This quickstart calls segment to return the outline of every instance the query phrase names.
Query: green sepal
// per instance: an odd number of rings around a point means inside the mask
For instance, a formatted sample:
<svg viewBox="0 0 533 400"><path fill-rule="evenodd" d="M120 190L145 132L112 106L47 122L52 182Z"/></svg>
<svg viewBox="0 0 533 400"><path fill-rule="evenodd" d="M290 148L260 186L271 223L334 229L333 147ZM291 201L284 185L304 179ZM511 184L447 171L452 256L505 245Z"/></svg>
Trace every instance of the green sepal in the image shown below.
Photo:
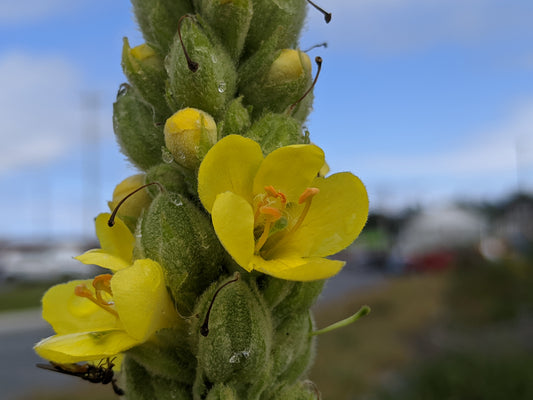
<svg viewBox="0 0 533 400"><path fill-rule="evenodd" d="M157 182L167 191L175 193L188 193L188 185L186 181L187 178L185 173L181 167L174 163L169 164L163 163L152 167L147 171L146 178L147 183ZM147 189L152 197L156 197L161 191L159 187L155 185L147 187Z"/></svg>
<svg viewBox="0 0 533 400"><path fill-rule="evenodd" d="M151 400L155 399L155 392L154 392L152 376L146 371L146 369L126 354L124 357L121 368L122 379L125 380L125 387L123 388L128 400Z"/></svg>
<svg viewBox="0 0 533 400"><path fill-rule="evenodd" d="M298 314L307 310L313 305L323 288L325 280L321 280L309 282L286 281L272 277L268 277L261 281L262 292L267 302L272 310L272 315L274 327L276 327L283 321L291 316Z"/></svg>
<svg viewBox="0 0 533 400"><path fill-rule="evenodd" d="M312 71L302 59L302 69L303 73L294 79L282 81L278 81L271 78L268 72L272 64L269 65L267 70L256 71L255 76L247 76L246 82L239 85L240 92L244 97L247 104L253 105L254 109L254 118L266 111L277 113L285 112L291 106L299 101L312 84ZM304 113L299 110L310 110L306 101L305 106L301 106L299 102L294 108L298 107L299 115ZM281 54L281 50L277 50L273 61Z"/></svg>
<svg viewBox="0 0 533 400"><path fill-rule="evenodd" d="M213 229L208 216L194 203L185 196L169 192L163 192L156 197L142 219L141 234L141 245L145 256L156 261L162 266L166 273L167 284L173 297L179 312L183 315L190 315L199 293L203 292L210 284L218 279L222 272L222 263L225 257L225 253Z"/></svg>
<svg viewBox="0 0 533 400"><path fill-rule="evenodd" d="M267 154L283 146L305 143L300 122L289 116L281 114L268 113L255 122L249 130L243 135L256 141L260 144L264 154Z"/></svg>
<svg viewBox="0 0 533 400"><path fill-rule="evenodd" d="M165 88L167 76L162 60L157 53L144 60L137 60L131 53L131 49L127 37L123 38L122 63L122 67L124 73L130 82L138 91L146 102L152 105L157 119L165 120L171 113L165 98Z"/></svg>
<svg viewBox="0 0 533 400"><path fill-rule="evenodd" d="M189 0L132 0L133 8L136 19L145 40L149 44L160 53L163 58L166 55L177 31L179 21L180 17L193 11L192 6Z"/></svg>
<svg viewBox="0 0 533 400"><path fill-rule="evenodd" d="M313 328L312 321L309 310L304 311L290 316L280 323L275 330L274 339L275 346L273 346L272 353L273 364L272 375L275 386L280 386L283 384L292 384L306 371L313 352L313 338L309 335Z"/></svg>
<svg viewBox="0 0 533 400"><path fill-rule="evenodd" d="M176 111L186 107L192 107L205 111L218 121L222 118L227 104L233 97L236 91L237 74L232 59L215 37L206 30L207 28L197 16L183 19L181 26L181 36L185 47L191 59L198 64L198 69L194 72L189 69L180 40L177 36L172 44L166 60L166 67L169 78L167 88L167 100L172 110Z"/></svg>
<svg viewBox="0 0 533 400"><path fill-rule="evenodd" d="M242 398L250 399L256 396L250 396L252 392L260 393L256 386L259 381L263 387L270 367L270 353L272 345L272 328L268 311L257 289L241 279L231 283L221 289L213 302L214 292L227 280L214 284L202 295L194 313L200 316L197 327L193 326L193 335L196 335L198 350L197 354L199 366L195 386L196 393L200 394L204 388L217 383L234 383L234 387ZM206 336L202 336L200 328L203 324L208 308L213 301L208 323L209 330ZM250 392L248 397L242 395Z"/></svg>
<svg viewBox="0 0 533 400"><path fill-rule="evenodd" d="M183 321L180 327L172 329L166 329L159 331L148 341L127 351L128 356L144 367L150 374L177 381L186 385L192 385L194 380L196 365L196 360L195 356L191 351L188 339L188 332L189 326L187 322Z"/></svg>
<svg viewBox="0 0 533 400"><path fill-rule="evenodd" d="M246 38L252 17L253 9L251 0L229 0L225 1L215 0L197 0L196 8L198 12L211 27L226 49L236 65L243 49Z"/></svg>
<svg viewBox="0 0 533 400"><path fill-rule="evenodd" d="M204 400L239 400L235 391L232 387L222 384L215 384L209 391Z"/></svg>
<svg viewBox="0 0 533 400"><path fill-rule="evenodd" d="M271 0L254 0L253 7L253 15L245 45L245 51L247 55L252 54L257 51L263 42L272 36L277 29L281 28L283 31L280 38L280 48L293 48L296 44L305 19L307 2L304 0L285 0L281 1Z"/></svg>
<svg viewBox="0 0 533 400"><path fill-rule="evenodd" d="M250 107L245 107L242 103L242 96L234 99L229 103L225 113L224 118L220 126L218 139L231 134L243 135L251 127L250 110L249 112Z"/></svg>
<svg viewBox="0 0 533 400"><path fill-rule="evenodd" d="M293 385L284 387L270 397L266 397L261 400L320 400L320 397L316 390L312 385L315 385L311 382L298 382Z"/></svg>
<svg viewBox="0 0 533 400"><path fill-rule="evenodd" d="M181 383L175 380L168 379L157 375L153 375L145 367L140 364L131 356L126 353L122 366L122 373L126 378L126 384L124 389L127 400L192 400L191 391L190 386Z"/></svg>
<svg viewBox="0 0 533 400"><path fill-rule="evenodd" d="M161 148L164 144L163 126L155 123L153 117L153 111L151 106L145 102L136 89L127 84L123 84L117 95L117 99L113 106L113 125L115 134L122 151L129 159L132 163L142 170L146 170L162 162L161 152Z"/></svg>

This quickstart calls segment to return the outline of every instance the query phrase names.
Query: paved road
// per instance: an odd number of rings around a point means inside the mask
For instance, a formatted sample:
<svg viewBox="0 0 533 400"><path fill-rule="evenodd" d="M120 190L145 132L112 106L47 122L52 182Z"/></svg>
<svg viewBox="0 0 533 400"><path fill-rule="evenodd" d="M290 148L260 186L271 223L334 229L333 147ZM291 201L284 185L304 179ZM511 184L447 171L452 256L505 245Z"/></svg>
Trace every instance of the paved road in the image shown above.
<svg viewBox="0 0 533 400"><path fill-rule="evenodd" d="M42 361L32 350L33 345L41 339L52 334L51 330L40 316L40 310L32 310L18 313L0 313L0 384L2 400L19 400L23 395L27 399L31 399L31 394L43 389L52 390L59 387L71 386L75 384L69 377L36 368L35 364Z"/></svg>

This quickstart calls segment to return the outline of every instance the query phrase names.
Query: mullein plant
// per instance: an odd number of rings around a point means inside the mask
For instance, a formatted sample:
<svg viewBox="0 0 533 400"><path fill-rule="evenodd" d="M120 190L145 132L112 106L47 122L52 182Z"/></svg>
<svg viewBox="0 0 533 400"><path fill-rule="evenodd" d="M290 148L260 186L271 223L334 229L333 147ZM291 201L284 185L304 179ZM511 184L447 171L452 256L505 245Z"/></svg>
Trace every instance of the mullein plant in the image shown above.
<svg viewBox="0 0 533 400"><path fill-rule="evenodd" d="M361 232L368 215L368 200L365 188L357 177L347 172L329 175L324 152L312 143L302 126L311 109L314 83L311 59L296 47L309 2L304 0L132 0L134 13L146 43L133 47L124 39L122 65L128 81L119 90L114 107L114 132L124 154L141 172L117 184L108 212L96 216L95 225L101 247L76 257L81 263L103 267L103 273L90 280L73 281L50 288L43 297L43 316L57 333L37 343L35 351L50 362L46 368L95 382L112 383L116 393L131 399L185 399L300 400L320 398L319 390L304 378L314 358L316 334L330 329L316 330L310 311L326 280L340 271L345 262L326 258L349 246ZM365 308L337 325L345 325L369 311ZM332 16L324 12L327 23Z"/></svg>

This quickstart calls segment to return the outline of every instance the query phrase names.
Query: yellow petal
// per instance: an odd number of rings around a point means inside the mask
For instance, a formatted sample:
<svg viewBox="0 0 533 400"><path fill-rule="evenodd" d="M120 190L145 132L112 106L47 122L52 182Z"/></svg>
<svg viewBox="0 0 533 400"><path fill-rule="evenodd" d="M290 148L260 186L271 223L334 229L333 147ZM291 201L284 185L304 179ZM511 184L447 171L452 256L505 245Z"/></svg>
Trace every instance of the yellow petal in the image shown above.
<svg viewBox="0 0 533 400"><path fill-rule="evenodd" d="M110 331L76 333L65 335L56 335L42 340L34 346L34 350L43 358L58 363L74 363L84 361L98 360L113 356L139 344L139 341L131 337L125 332L121 330L108 330Z"/></svg>
<svg viewBox="0 0 533 400"><path fill-rule="evenodd" d="M87 253L77 257L78 260L86 264L93 264L93 260L98 265L114 270L120 269L130 265L132 260L133 249L135 244L135 239L125 224L120 219L116 218L113 227L108 227L108 222L110 215L109 213L103 213L98 215L95 221L96 231L102 250L94 252L97 254L91 254L86 257ZM102 254L107 254L123 261L120 265L117 264L109 265L109 259L94 257ZM105 267L100 262L106 263Z"/></svg>
<svg viewBox="0 0 533 400"><path fill-rule="evenodd" d="M253 232L254 228L254 215L252 207L245 199L232 192L225 192L217 196L212 209L212 220L215 231L220 241L226 250L239 265L249 271L251 270L248 265L254 252L255 241Z"/></svg>
<svg viewBox="0 0 533 400"><path fill-rule="evenodd" d="M130 262L125 261L123 258L114 255L102 249L92 249L74 258L83 263L89 265L97 265L101 267L109 269L113 271L117 271L130 266Z"/></svg>
<svg viewBox="0 0 533 400"><path fill-rule="evenodd" d="M177 320L177 315L166 288L163 270L157 262L149 259L138 260L130 267L116 272L111 280L111 287L116 310L127 333L138 341L146 341L152 334L158 330L175 324Z"/></svg>
<svg viewBox="0 0 533 400"><path fill-rule="evenodd" d="M205 208L210 212L218 194L230 191L242 197L250 203L252 200L252 187L253 179L263 159L262 151L258 143L252 140L236 135L230 135L223 138L211 148L204 158L199 168L198 181L198 191L200 199Z"/></svg>
<svg viewBox="0 0 533 400"><path fill-rule="evenodd" d="M62 334L91 331L100 331L121 328L120 323L115 316L104 310L89 300L75 295L74 291L76 286L83 284L90 290L94 292L92 285L92 280L78 280L54 286L47 291L43 297L42 301L43 309L43 317L53 328L56 333Z"/></svg>
<svg viewBox="0 0 533 400"><path fill-rule="evenodd" d="M329 278L338 273L345 263L341 261L327 259L316 257L311 258L289 257L271 260L265 260L258 256L254 256L251 264L253 268L263 273L282 279L294 281L311 281L325 279Z"/></svg>
<svg viewBox="0 0 533 400"><path fill-rule="evenodd" d="M345 172L335 174L327 178L317 178L312 182L312 186L319 188L320 192L313 197L310 209L302 224L298 229L279 240L274 248L269 250L267 259L280 258L287 254L297 254L304 257L322 257L334 254L350 245L359 235L367 220L369 204L366 190L362 182L351 173Z"/></svg>
<svg viewBox="0 0 533 400"><path fill-rule="evenodd" d="M310 184L324 164L325 160L323 151L318 147L314 145L293 145L279 148L268 155L263 162L257 172L253 185L253 193L256 194L263 192L265 187L272 185L276 190L285 194L290 202L297 201L299 197L302 193Z"/></svg>

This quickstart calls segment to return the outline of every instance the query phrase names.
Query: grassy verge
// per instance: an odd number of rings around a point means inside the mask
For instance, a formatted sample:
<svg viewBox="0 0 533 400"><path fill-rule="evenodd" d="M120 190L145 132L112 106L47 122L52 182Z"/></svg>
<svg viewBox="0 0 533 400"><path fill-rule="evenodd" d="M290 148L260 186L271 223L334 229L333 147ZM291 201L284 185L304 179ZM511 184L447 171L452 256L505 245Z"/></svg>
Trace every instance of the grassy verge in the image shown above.
<svg viewBox="0 0 533 400"><path fill-rule="evenodd" d="M362 394L378 383L385 373L399 369L410 362L415 350L413 344L415 338L437 320L441 314L443 298L447 281L445 275L428 275L397 278L382 286L362 293L355 293L340 301L315 310L317 328L326 326L351 314L364 304L368 304L373 309L369 315L352 325L318 337L318 352L316 362L311 372L311 378L321 390L324 399L333 399L338 400L353 399Z"/></svg>
<svg viewBox="0 0 533 400"><path fill-rule="evenodd" d="M40 302L43 295L46 290L56 282L21 282L19 283L8 283L0 286L0 312L5 311L12 311L40 307Z"/></svg>

